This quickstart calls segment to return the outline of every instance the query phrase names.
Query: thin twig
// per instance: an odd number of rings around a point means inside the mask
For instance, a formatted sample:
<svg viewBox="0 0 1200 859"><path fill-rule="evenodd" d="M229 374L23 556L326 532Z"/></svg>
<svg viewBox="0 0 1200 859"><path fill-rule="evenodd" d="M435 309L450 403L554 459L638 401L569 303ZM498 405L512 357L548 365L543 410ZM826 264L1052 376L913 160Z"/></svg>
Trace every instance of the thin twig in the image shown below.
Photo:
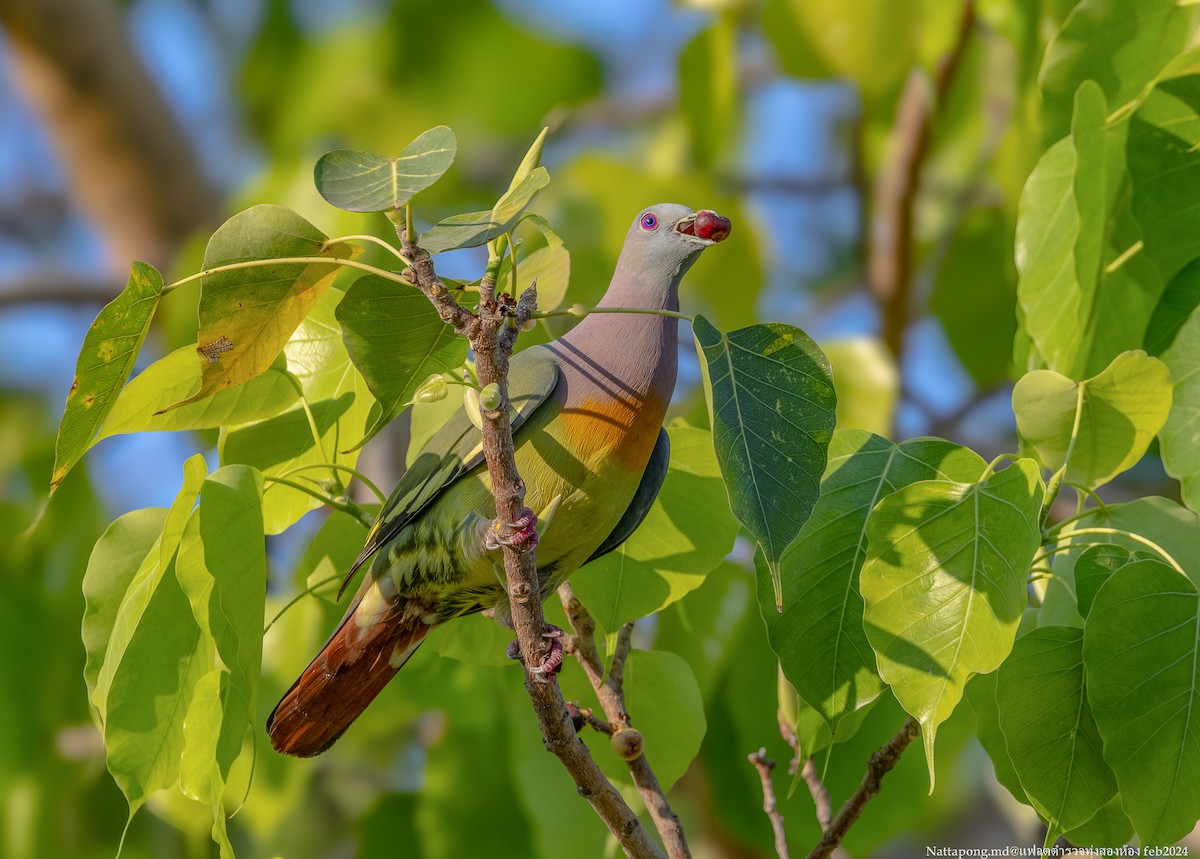
<svg viewBox="0 0 1200 859"><path fill-rule="evenodd" d="M830 797L815 764L814 759L810 757L805 761L801 770L801 776L807 784L814 803L817 819L823 833L827 832L832 826L832 809Z"/></svg>
<svg viewBox="0 0 1200 859"><path fill-rule="evenodd" d="M879 793L883 777L895 766L904 750L920 733L919 724L910 717L905 722L900 731L870 757L865 775L856 791L843 805L838 814L809 855L807 859L824 859L832 853L861 814L866 803Z"/></svg>
<svg viewBox="0 0 1200 859"><path fill-rule="evenodd" d="M568 583L559 587L559 595L569 622L574 632L569 649L575 655L592 685L603 710L614 731L632 725L626 709L623 687L623 674L631 649L633 624L625 624L618 632L610 667L606 677L595 643L595 622L575 594ZM671 859L688 859L691 855L680 820L669 804L645 755L640 755L627 763L633 780Z"/></svg>
<svg viewBox="0 0 1200 859"><path fill-rule="evenodd" d="M778 810L776 798L771 778L771 772L775 765L774 761L766 758L766 748L761 748L756 752L747 756L750 763L756 767L761 780L764 800L763 809L770 821L774 832L775 840L774 844L776 853L779 859L789 859L789 855L783 817Z"/></svg>
<svg viewBox="0 0 1200 859"><path fill-rule="evenodd" d="M459 305L437 275L430 255L414 243L410 232L401 224L396 227L409 268L404 273L429 298L444 321L468 339L474 352L480 385L496 384L500 394L500 408L481 412L483 450L491 482L497 517L504 522L518 521L522 510L525 488L516 468L511 424L509 420L508 375L509 359L517 333L536 305L536 288L527 289L515 307L482 293L478 315ZM581 795L587 799L629 857L662 857L661 852L630 807L599 769L577 733L558 684L552 677L536 679L526 670L525 684L542 732L544 745L562 761ZM547 638L534 547L503 546L503 555L512 619L525 666L541 665Z"/></svg>

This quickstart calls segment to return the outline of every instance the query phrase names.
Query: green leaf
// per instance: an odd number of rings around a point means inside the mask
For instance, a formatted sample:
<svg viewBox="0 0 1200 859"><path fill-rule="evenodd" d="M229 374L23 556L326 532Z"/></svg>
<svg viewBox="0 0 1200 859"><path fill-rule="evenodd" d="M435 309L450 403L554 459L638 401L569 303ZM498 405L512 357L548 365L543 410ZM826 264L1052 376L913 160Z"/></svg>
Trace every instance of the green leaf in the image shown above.
<svg viewBox="0 0 1200 859"><path fill-rule="evenodd" d="M1009 656L999 668L996 695L1000 727L1006 739L1008 752L1028 799L1047 822L1046 845L1052 845L1062 833L1088 822L1116 793L1116 782L1103 756L1101 739L1085 693L1082 630L1069 627L1045 627L1032 630L1017 640Z"/></svg>
<svg viewBox="0 0 1200 859"><path fill-rule="evenodd" d="M342 330L335 317L335 309L343 294L335 288L329 291L298 328L284 350L290 368L300 382L313 413L322 443L318 449L306 417L299 405L275 417L242 426L223 428L218 444L222 464L240 463L254 466L266 476L279 476L301 467L332 462L354 467L359 451L341 452L345 447L362 438L376 404L362 376L354 367L343 343ZM320 502L308 494L268 480L264 490L264 527L270 535L286 530L307 512L320 506ZM290 480L329 480L330 472L322 469L307 469L292 474Z"/></svg>
<svg viewBox="0 0 1200 859"><path fill-rule="evenodd" d="M286 369L286 361L282 355L261 375L240 385L220 391L202 400L168 411L163 411L171 404L187 398L200 387L201 369L195 358L195 346L188 346L177 350L152 364L136 376L122 391L95 441L128 433L210 428L245 423L273 416L294 405L298 397L297 391Z"/></svg>
<svg viewBox="0 0 1200 859"><path fill-rule="evenodd" d="M1094 309L1102 237L1106 218L1107 146L1105 124L1106 108L1102 92L1089 80L1075 93L1075 109L1071 136L1052 146L1040 159L1021 194L1016 233L1016 259L1019 272L1018 293L1025 328L1048 367L1073 376L1082 372L1091 334L1086 325Z"/></svg>
<svg viewBox="0 0 1200 859"><path fill-rule="evenodd" d="M1160 357L1176 340L1178 334L1200 304L1200 257L1183 267L1166 285L1147 327L1145 342L1145 348L1151 354Z"/></svg>
<svg viewBox="0 0 1200 859"><path fill-rule="evenodd" d="M1173 402L1160 436L1163 465L1168 474L1180 481L1183 500L1192 510L1200 510L1200 308L1193 311L1172 346L1161 356L1175 382L1173 390Z"/></svg>
<svg viewBox="0 0 1200 859"><path fill-rule="evenodd" d="M722 151L729 134L737 90L736 48L737 18L730 14L717 15L712 25L698 33L681 52L679 60L680 111L690 134L692 161L702 169L711 168Z"/></svg>
<svg viewBox="0 0 1200 859"><path fill-rule="evenodd" d="M381 407L378 417L352 449L360 448L393 419L409 403L420 384L431 375L451 372L466 360L467 342L444 323L428 299L415 289L406 289L376 276L368 275L356 280L337 306L336 317L341 326L347 352Z"/></svg>
<svg viewBox="0 0 1200 859"><path fill-rule="evenodd" d="M348 211L366 213L400 209L418 193L433 184L449 169L455 158L457 145L454 133L447 126L437 126L424 132L406 146L399 156L390 158L352 150L338 150L326 153L317 162L314 169L314 179L317 190L325 200L335 207Z"/></svg>
<svg viewBox="0 0 1200 859"><path fill-rule="evenodd" d="M111 637L95 682L92 699L101 720L109 771L127 798L132 816L154 791L171 786L179 777L179 760L183 745L183 722L196 683L212 666L212 655L200 647L202 633L194 619L175 573L174 558L193 506L203 483L206 469L203 457L196 455L185 463L183 487L165 518L157 549L151 549L131 580L113 620Z"/></svg>
<svg viewBox="0 0 1200 859"><path fill-rule="evenodd" d="M1058 536L1059 548L1070 548L1054 555L1053 569L1055 577L1048 580L1038 620L1039 626L1060 625L1083 627L1083 622L1077 609L1074 567L1081 554L1090 543L1116 544L1134 552L1152 552L1151 547L1126 535L1132 533L1152 542L1173 557L1195 584L1200 582L1200 555L1194 549L1200 542L1200 516L1175 502L1161 497L1143 497L1127 503L1110 504L1104 509L1097 508L1081 519L1065 527ZM1082 530L1100 527L1114 533L1075 533Z"/></svg>
<svg viewBox="0 0 1200 859"><path fill-rule="evenodd" d="M196 393L168 408L178 407L255 378L271 366L293 332L330 286L341 267L322 263L280 263L222 272L204 277L199 305L198 351L202 369L202 385ZM248 209L227 220L210 239L204 256L204 270L244 261L299 257L354 258L359 249L344 243L328 244L328 237L291 210L281 206L261 204Z"/></svg>
<svg viewBox="0 0 1200 859"><path fill-rule="evenodd" d="M932 788L934 742L937 726L952 714L971 675L996 670L1009 653L1026 600L1026 576L1040 541L1039 519L1044 490L1035 462L1024 459L978 483L931 480L910 484L883 498L869 515L867 557L860 576L866 634L878 658L879 672L907 712L920 721Z"/></svg>
<svg viewBox="0 0 1200 859"><path fill-rule="evenodd" d="M116 401L118 393L131 372L162 294L163 284L161 276L151 265L135 261L126 287L118 297L104 307L87 332L77 361L75 375L67 400L55 445L55 461L51 481L51 493L87 450Z"/></svg>
<svg viewBox="0 0 1200 859"><path fill-rule="evenodd" d="M969 679L965 694L977 716L976 734L980 744L988 755L997 781L1020 803L1030 804L1011 760L1004 735L1000 729L996 699L997 673L993 672L989 674L978 674Z"/></svg>
<svg viewBox="0 0 1200 859"><path fill-rule="evenodd" d="M1128 167L1133 187L1132 210L1141 228L1146 254L1156 265L1164 282L1168 282L1200 254L1200 213L1181 188L1193 187L1200 177L1200 75L1189 75L1159 82L1133 116L1130 125L1127 146Z"/></svg>
<svg viewBox="0 0 1200 859"><path fill-rule="evenodd" d="M704 703L692 669L683 658L667 651L633 650L626 665L624 680L627 707L634 718L634 725L645 737L645 754L664 792L668 791L685 772L698 753L706 731Z"/></svg>
<svg viewBox="0 0 1200 859"><path fill-rule="evenodd" d="M1171 374L1166 364L1140 350L1119 354L1101 374L1079 383L1046 369L1031 372L1019 379L1013 390L1013 407L1021 436L1036 452L1040 463L1055 472L1066 463L1065 481L1093 488L1103 485L1138 462L1165 421L1172 401Z"/></svg>
<svg viewBox="0 0 1200 859"><path fill-rule="evenodd" d="M86 654L84 673L90 703L93 699L98 675L104 659L120 604L136 574L157 544L168 512L165 508L148 508L129 512L113 521L98 540L93 548L83 580L85 604L82 626L82 638Z"/></svg>
<svg viewBox="0 0 1200 859"><path fill-rule="evenodd" d="M571 262L569 253L560 241L555 245L542 246L519 258L517 269L517 281L513 282L511 258L507 256L502 261L497 280L502 290L518 297L532 282L537 282L538 309L553 309L563 304L569 284Z"/></svg>
<svg viewBox="0 0 1200 859"><path fill-rule="evenodd" d="M1140 552L1135 552L1116 544L1101 544L1086 548L1074 563L1074 577L1078 610L1081 617L1086 620L1097 592L1113 573L1130 563L1158 556Z"/></svg>
<svg viewBox="0 0 1200 859"><path fill-rule="evenodd" d="M521 185L539 166L545 140L549 132L549 127L544 127L523 157L510 182L507 191L511 193Z"/></svg>
<svg viewBox="0 0 1200 859"><path fill-rule="evenodd" d="M671 461L662 489L642 524L621 547L586 566L572 578L573 588L603 629L613 633L625 623L662 610L702 584L707 574L721 563L732 549L738 526L728 509L725 492L708 431L689 427L673 427L668 431L671 442Z"/></svg>
<svg viewBox="0 0 1200 859"><path fill-rule="evenodd" d="M1072 844L1112 848L1123 846L1130 841L1134 833L1133 827L1122 807L1119 793L1111 800L1088 822L1065 833L1063 837Z"/></svg>
<svg viewBox="0 0 1200 859"><path fill-rule="evenodd" d="M831 726L876 698L885 689L877 673L876 659L863 629L863 601L859 593L859 574L867 551L867 517L878 501L906 484L935 479L968 483L980 478L986 464L971 450L939 439L916 439L897 444L863 431L838 429L834 434L820 496L812 515L783 555L780 565L784 597L782 614L775 611L765 580L758 583L759 601L772 646L787 677L803 699Z"/></svg>
<svg viewBox="0 0 1200 859"><path fill-rule="evenodd" d="M1098 84L1114 111L1136 98L1142 90L1186 45L1191 22L1191 12L1175 0L1140 0L1136 4L1106 0L1083 0L1073 10L1047 48L1039 75L1046 115L1051 119L1051 138L1062 134L1070 116L1072 100L1080 83L1090 79Z"/></svg>
<svg viewBox="0 0 1200 859"><path fill-rule="evenodd" d="M292 579L297 590L313 588L312 595L329 602L334 602L342 579L362 548L366 534L363 523L353 516L333 509L308 544L302 557L294 569ZM369 510L373 505L366 505Z"/></svg>
<svg viewBox="0 0 1200 859"><path fill-rule="evenodd" d="M214 650L216 667L199 681L185 723L180 768L181 788L186 794L211 806L214 815L213 838L231 856L225 826L222 800L229 771L242 750L243 739L253 720L261 662L266 578L266 563L262 515L262 476L255 470L241 465L222 468L208 478L201 489L199 504L183 535L175 573L187 598L195 621L203 634L202 647Z"/></svg>
<svg viewBox="0 0 1200 859"><path fill-rule="evenodd" d="M549 175L544 167L538 167L532 171L515 187L506 192L490 211L477 212L453 216L441 221L419 238L419 245L430 253L437 253L453 249L479 246L514 229L521 216L536 194L550 182Z"/></svg>
<svg viewBox="0 0 1200 859"><path fill-rule="evenodd" d="M1144 560L1128 565L1112 575L1096 595L1084 632L1084 661L1087 673L1088 697L1104 742L1104 755L1116 776L1124 807L1144 845L1172 844L1192 830L1200 813L1200 596L1191 581L1159 560Z"/></svg>
<svg viewBox="0 0 1200 859"><path fill-rule="evenodd" d="M702 316L695 317L693 329L699 354L716 453L734 514L762 546L775 589L776 606L782 605L778 563L785 547L796 537L817 501L835 418L836 399L829 362L814 342L802 330L780 323L759 324L723 334Z"/></svg>

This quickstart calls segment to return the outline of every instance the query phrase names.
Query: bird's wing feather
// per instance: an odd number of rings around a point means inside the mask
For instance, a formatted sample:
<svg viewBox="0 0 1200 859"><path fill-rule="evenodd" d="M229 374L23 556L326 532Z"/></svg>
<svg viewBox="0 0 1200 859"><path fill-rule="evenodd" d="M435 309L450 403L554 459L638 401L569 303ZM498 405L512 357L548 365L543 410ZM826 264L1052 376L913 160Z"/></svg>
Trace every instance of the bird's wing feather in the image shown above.
<svg viewBox="0 0 1200 859"><path fill-rule="evenodd" d="M658 495L667 472L670 458L670 444L668 435L665 429L661 429L645 471L630 504L612 532L591 555L584 564L589 563L615 550L630 537L645 518Z"/></svg>
<svg viewBox="0 0 1200 859"><path fill-rule="evenodd" d="M342 584L343 591L361 565L409 523L454 482L480 465L484 458L479 430L474 427L464 409L460 408L430 440L403 476L369 531L365 544ZM514 433L547 398L560 380L560 371L553 353L543 347L535 346L517 353L511 361L509 377L509 398L516 411L512 423Z"/></svg>

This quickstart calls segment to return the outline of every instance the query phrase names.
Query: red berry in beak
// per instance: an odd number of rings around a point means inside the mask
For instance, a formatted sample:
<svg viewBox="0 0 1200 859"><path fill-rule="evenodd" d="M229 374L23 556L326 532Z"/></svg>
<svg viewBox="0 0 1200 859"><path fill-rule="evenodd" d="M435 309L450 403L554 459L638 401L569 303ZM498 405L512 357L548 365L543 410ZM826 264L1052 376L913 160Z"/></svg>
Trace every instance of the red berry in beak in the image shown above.
<svg viewBox="0 0 1200 859"><path fill-rule="evenodd" d="M730 220L719 215L711 210L704 209L697 212L694 223L694 235L700 238L717 242L724 240L729 234L731 230L731 224Z"/></svg>

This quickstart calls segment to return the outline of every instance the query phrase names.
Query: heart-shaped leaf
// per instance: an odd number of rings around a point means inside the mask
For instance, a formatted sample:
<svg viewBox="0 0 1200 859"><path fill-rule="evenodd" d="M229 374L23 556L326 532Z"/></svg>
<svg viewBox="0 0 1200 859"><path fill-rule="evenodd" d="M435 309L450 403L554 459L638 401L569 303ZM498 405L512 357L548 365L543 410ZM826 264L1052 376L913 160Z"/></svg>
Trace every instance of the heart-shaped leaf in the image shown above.
<svg viewBox="0 0 1200 859"><path fill-rule="evenodd" d="M457 143L453 132L447 126L437 126L422 133L406 147L399 156L391 158L352 150L338 150L327 153L318 160L314 169L314 179L317 189L324 199L335 207L352 212L377 212L399 210L419 192L432 185L449 169L455 158Z"/></svg>
<svg viewBox="0 0 1200 859"><path fill-rule="evenodd" d="M1104 755L1115 774L1125 810L1145 845L1172 844L1192 830L1200 813L1200 596L1190 580L1160 560L1144 560L1122 567L1098 590L1084 630L1084 656L1089 700L1104 743Z"/></svg>
<svg viewBox="0 0 1200 859"><path fill-rule="evenodd" d="M779 565L781 555L809 517L818 498L835 419L836 399L829 363L814 341L799 329L780 323L757 324L724 335L701 315L692 323L703 374L715 450L734 514L761 545L771 574L777 608L782 605Z"/></svg>
<svg viewBox="0 0 1200 859"><path fill-rule="evenodd" d="M1055 472L1067 463L1065 481L1095 488L1136 464L1166 420L1172 401L1171 373L1163 362L1138 349L1119 354L1101 374L1079 383L1047 369L1031 372L1019 379L1013 390L1013 406L1019 431L1044 466Z"/></svg>
<svg viewBox="0 0 1200 859"><path fill-rule="evenodd" d="M1181 482L1183 500L1191 509L1200 511L1200 309L1195 309L1190 315L1170 348L1163 354L1162 358L1175 382L1171 407L1160 436L1163 464L1168 474Z"/></svg>
<svg viewBox="0 0 1200 859"><path fill-rule="evenodd" d="M175 408L252 379L270 367L297 327L329 287L339 271L339 266L318 261L255 266L208 275L203 279L199 308L198 352L202 363L202 385L195 394L167 408ZM205 252L204 266L206 270L242 261L305 257L349 260L359 249L344 243L329 244L328 237L291 210L281 206L263 204L234 215L214 233Z"/></svg>
<svg viewBox="0 0 1200 859"><path fill-rule="evenodd" d="M932 479L911 484L883 498L869 515L867 557L859 577L864 604L864 628L877 657L880 676L889 684L904 709L920 722L932 787L934 742L937 726L953 713L972 674L994 671L1010 652L1026 600L1026 577L1041 539L1039 524L1044 488L1035 461L1025 458L975 484Z"/></svg>
<svg viewBox="0 0 1200 859"><path fill-rule="evenodd" d="M419 245L432 254L454 249L479 246L513 229L536 194L549 183L549 175L544 167L538 167L525 176L519 183L504 194L491 210L457 215L441 221L419 238Z"/></svg>

